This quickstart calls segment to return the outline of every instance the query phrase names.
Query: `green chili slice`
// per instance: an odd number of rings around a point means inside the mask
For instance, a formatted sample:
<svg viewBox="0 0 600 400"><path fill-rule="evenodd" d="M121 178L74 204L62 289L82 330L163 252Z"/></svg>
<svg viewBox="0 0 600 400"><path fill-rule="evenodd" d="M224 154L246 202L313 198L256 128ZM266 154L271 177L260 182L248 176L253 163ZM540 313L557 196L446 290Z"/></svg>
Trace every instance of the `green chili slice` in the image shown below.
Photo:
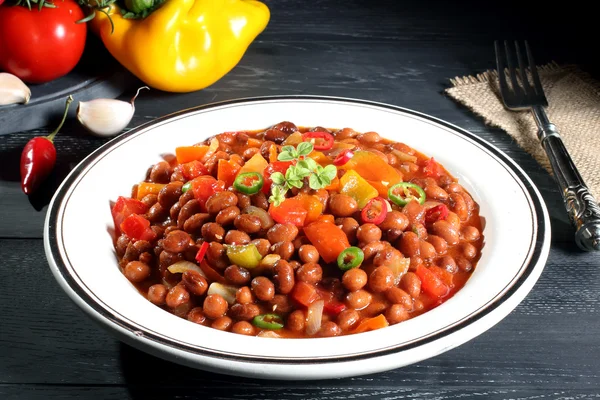
<svg viewBox="0 0 600 400"><path fill-rule="evenodd" d="M251 243L246 245L226 245L226 253L230 262L231 263L247 269L252 269L258 267L262 258L262 256L254 244Z"/></svg>
<svg viewBox="0 0 600 400"><path fill-rule="evenodd" d="M283 318L276 314L263 314L257 316L253 319L252 323L259 328L264 329L276 330L284 327L284 323Z"/></svg>
<svg viewBox="0 0 600 400"><path fill-rule="evenodd" d="M256 172L246 172L238 175L235 180L233 185L236 190L242 193L250 195L254 194L258 192L262 189L264 181L262 175Z"/></svg>
<svg viewBox="0 0 600 400"><path fill-rule="evenodd" d="M186 193L191 187L191 181L190 181L186 183L182 186L182 193Z"/></svg>
<svg viewBox="0 0 600 400"><path fill-rule="evenodd" d="M350 269L355 268L360 266L364 260L364 253L360 248L352 246L352 247L347 248L340 253L337 259L338 266L341 270L345 271Z"/></svg>
<svg viewBox="0 0 600 400"><path fill-rule="evenodd" d="M417 200L420 204L424 204L426 199L426 195L423 189L419 186L413 183L407 182L401 182L396 184L389 188L388 194L389 199L399 206L403 206L407 204L413 200Z"/></svg>

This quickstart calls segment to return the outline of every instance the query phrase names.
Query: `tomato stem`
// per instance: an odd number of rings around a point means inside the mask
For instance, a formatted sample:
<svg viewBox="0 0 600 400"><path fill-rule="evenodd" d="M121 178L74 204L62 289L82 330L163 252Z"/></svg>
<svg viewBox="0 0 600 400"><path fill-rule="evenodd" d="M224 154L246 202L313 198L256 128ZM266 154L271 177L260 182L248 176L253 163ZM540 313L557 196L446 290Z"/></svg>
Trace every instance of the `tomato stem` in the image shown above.
<svg viewBox="0 0 600 400"><path fill-rule="evenodd" d="M63 125L65 121L68 114L69 107L73 100L73 96L69 95L66 101L66 104L64 112L63 117L59 125L51 134L47 136L47 139L52 142L56 134L59 132Z"/></svg>

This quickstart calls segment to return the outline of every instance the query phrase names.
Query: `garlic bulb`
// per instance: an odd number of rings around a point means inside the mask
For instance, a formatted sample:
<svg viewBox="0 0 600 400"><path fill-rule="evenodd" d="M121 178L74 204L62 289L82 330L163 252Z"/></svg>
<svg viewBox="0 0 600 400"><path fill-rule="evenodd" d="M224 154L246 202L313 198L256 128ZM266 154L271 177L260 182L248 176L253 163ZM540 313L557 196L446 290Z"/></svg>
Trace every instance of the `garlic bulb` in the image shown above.
<svg viewBox="0 0 600 400"><path fill-rule="evenodd" d="M135 110L134 103L141 89L150 89L146 85L137 90L136 94L129 102L113 99L107 99L103 98L79 103L77 111L77 118L81 124L85 127L92 133L99 136L111 136L120 132L128 125L132 118Z"/></svg>
<svg viewBox="0 0 600 400"><path fill-rule="evenodd" d="M14 75L7 73L0 73L0 105L18 104L17 103L27 104L31 96L31 91L21 79Z"/></svg>

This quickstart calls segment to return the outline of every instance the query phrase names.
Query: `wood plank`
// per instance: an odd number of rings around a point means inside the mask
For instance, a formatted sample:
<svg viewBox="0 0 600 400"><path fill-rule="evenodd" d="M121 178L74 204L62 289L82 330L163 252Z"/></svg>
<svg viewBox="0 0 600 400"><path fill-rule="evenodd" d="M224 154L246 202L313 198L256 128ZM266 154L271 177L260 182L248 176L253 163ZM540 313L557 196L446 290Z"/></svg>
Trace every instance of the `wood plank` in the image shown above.
<svg viewBox="0 0 600 400"><path fill-rule="evenodd" d="M508 317L474 340L436 357L407 367L383 373L349 379L319 382L318 387L332 389L343 387L369 388L373 391L385 386L398 389L398 381L405 387L462 388L471 387L510 390L526 390L537 388L554 391L600 389L600 360L596 351L600 332L600 292L597 287L600 276L595 253L576 254L558 246L552 249L550 260L537 284L527 297ZM199 371L167 362L122 344L94 323L68 299L56 283L47 266L41 240L0 239L0 258L11 273L4 272L4 288L0 293L0 314L2 318L0 333L0 384L103 385L145 385L150 382L157 387L199 386L214 389L233 385L248 388L257 386L273 393L279 388L290 387L300 390L311 386L299 382L260 382Z"/></svg>

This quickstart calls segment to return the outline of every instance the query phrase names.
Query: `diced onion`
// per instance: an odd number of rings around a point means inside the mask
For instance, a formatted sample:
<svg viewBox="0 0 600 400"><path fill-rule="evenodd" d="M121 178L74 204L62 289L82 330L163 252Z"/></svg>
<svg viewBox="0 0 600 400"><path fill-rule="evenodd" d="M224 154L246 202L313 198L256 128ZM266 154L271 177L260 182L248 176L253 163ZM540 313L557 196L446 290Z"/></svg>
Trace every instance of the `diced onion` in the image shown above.
<svg viewBox="0 0 600 400"><path fill-rule="evenodd" d="M392 263L392 265L390 265L390 270L391 268L394 278L394 283L396 286L399 284L402 277L408 270L410 265L410 258L402 258L396 263Z"/></svg>
<svg viewBox="0 0 600 400"><path fill-rule="evenodd" d="M205 273L201 270L199 266L189 261L180 261L171 265L167 268L169 272L174 273L183 273L188 270L193 270L197 272L205 278L207 278Z"/></svg>
<svg viewBox="0 0 600 400"><path fill-rule="evenodd" d="M442 203L438 201L428 200L424 202L423 206L425 209L429 209L444 203Z"/></svg>
<svg viewBox="0 0 600 400"><path fill-rule="evenodd" d="M211 140L210 145L208 150L203 159L203 161L206 161L218 150L219 146L219 140L215 137L212 139Z"/></svg>
<svg viewBox="0 0 600 400"><path fill-rule="evenodd" d="M317 300L310 304L307 311L307 318L306 333L309 335L314 335L320 330L321 326L324 304L324 300Z"/></svg>
<svg viewBox="0 0 600 400"><path fill-rule="evenodd" d="M238 289L237 287L228 285L224 285L217 282L210 283L207 293L209 295L214 294L218 294L222 296L230 305L234 304L236 300L236 293Z"/></svg>
<svg viewBox="0 0 600 400"><path fill-rule="evenodd" d="M269 269L273 268L277 262L281 259L281 256L277 254L267 254L260 262L259 267Z"/></svg>
<svg viewBox="0 0 600 400"><path fill-rule="evenodd" d="M417 157L408 154L400 151L396 149L393 149L392 152L398 159L399 161L404 162L406 161L415 163L417 161Z"/></svg>
<svg viewBox="0 0 600 400"><path fill-rule="evenodd" d="M264 229L272 227L275 223L273 219L264 209L254 206L250 205L243 209L243 213L255 216L259 218L261 222L261 228Z"/></svg>
<svg viewBox="0 0 600 400"><path fill-rule="evenodd" d="M271 330L263 330L256 336L258 337L277 338L281 338L281 336Z"/></svg>

